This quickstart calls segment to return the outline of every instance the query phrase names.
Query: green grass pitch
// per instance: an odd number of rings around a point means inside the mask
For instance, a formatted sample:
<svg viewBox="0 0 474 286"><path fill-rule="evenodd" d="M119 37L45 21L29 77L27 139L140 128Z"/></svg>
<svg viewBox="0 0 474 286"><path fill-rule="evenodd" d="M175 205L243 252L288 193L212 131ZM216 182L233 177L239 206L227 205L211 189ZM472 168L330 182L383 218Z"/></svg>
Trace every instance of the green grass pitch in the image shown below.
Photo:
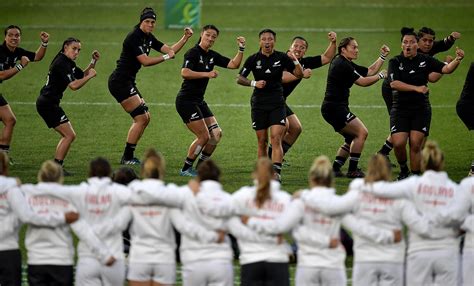
<svg viewBox="0 0 474 286"><path fill-rule="evenodd" d="M11 154L17 164L11 167L10 174L21 178L22 182L36 182L36 174L43 160L52 159L59 135L47 127L37 113L34 103L45 81L49 65L66 36L74 36L82 40L82 51L77 63L81 67L87 66L92 51L97 48L103 55L97 66L98 76L77 92L67 90L61 103L78 135L65 162L67 169L76 175L67 178L66 183L78 183L86 178L88 163L95 156L103 156L111 161L114 168L118 167L131 119L108 92L107 80L119 56L123 39L138 21L141 9L146 6L154 7L159 17L154 35L165 43L172 44L182 36L182 30L164 30L164 1L80 0L76 1L54 0L3 0L0 4L0 27L15 24L23 28L21 47L35 51L40 42L39 32L43 30L50 33L51 39L46 56L41 62L32 63L18 75L0 84L0 91L9 102L18 119L11 147ZM286 50L294 36L301 35L309 41L308 55L321 54L328 45L326 32L336 30L339 39L348 36L354 36L359 43L360 55L356 63L368 66L378 57L380 46L385 43L391 47L391 57L400 51L400 27L405 26L420 28L424 26L432 27L437 33L437 38L442 38L454 31L462 32L462 38L455 45L464 49L466 56L462 64L454 74L444 76L438 83L429 85L433 112L430 139L436 140L446 153L446 169L452 179L459 182L466 175L474 154L473 137L458 118L455 111L455 105L463 85L468 66L474 59L474 29L472 25L474 3L466 0L429 0L412 1L356 0L315 1L263 0L257 1L203 0L201 24L213 23L222 31L213 49L231 58L237 51L236 37L240 35L247 38L246 57L258 50L258 32L264 28L273 28L277 33L276 50ZM150 108L152 120L137 148L139 157L147 147L154 147L163 153L167 161L167 181L184 184L187 179L177 176L193 136L186 128L175 110L174 101L181 84L180 69L184 52L198 41L200 31L195 29L195 34L175 59L156 66L141 69L137 78L137 85ZM230 192L251 183L250 175L256 158L256 137L250 122L250 89L235 84L236 70L219 69L219 77L210 81L205 97L223 130L223 138L213 157L223 169L223 186ZM327 65L313 72L312 78L303 81L288 99L288 103L301 120L304 131L286 158L291 165L282 169L283 189L292 192L307 186L307 170L316 156L326 154L332 159L343 140L322 118L320 111L325 89L327 70ZM381 96L380 83L364 88L355 86L351 89L350 108L368 126L369 134L360 163L364 170L369 156L377 151L387 136L389 119ZM339 192L345 192L349 179L337 179L336 186ZM439 60L454 53L454 48L438 56Z"/></svg>

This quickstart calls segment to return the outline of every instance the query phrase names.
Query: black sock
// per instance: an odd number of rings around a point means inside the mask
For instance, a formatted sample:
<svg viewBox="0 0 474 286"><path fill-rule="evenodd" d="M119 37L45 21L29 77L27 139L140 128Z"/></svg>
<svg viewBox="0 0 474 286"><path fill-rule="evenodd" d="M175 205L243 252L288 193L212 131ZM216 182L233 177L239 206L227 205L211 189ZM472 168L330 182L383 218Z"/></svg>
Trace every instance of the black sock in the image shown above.
<svg viewBox="0 0 474 286"><path fill-rule="evenodd" d="M275 162L274 164L273 162L273 169L276 173L281 174L282 164L283 163L279 163Z"/></svg>
<svg viewBox="0 0 474 286"><path fill-rule="evenodd" d="M336 157L333 163L333 170L335 171L339 171L344 164L347 159L347 158L340 156L336 156Z"/></svg>
<svg viewBox="0 0 474 286"><path fill-rule="evenodd" d="M200 155L200 157L197 163L196 168L204 161L209 160L212 154L207 153L203 151L202 151Z"/></svg>
<svg viewBox="0 0 474 286"><path fill-rule="evenodd" d="M386 140L383 146L382 147L377 153L387 156L388 156L391 151L393 148L393 144L387 140Z"/></svg>
<svg viewBox="0 0 474 286"><path fill-rule="evenodd" d="M416 171L412 170L411 173L414 175L421 175L421 171L420 170Z"/></svg>
<svg viewBox="0 0 474 286"><path fill-rule="evenodd" d="M282 141L282 144L283 154L286 154L288 151L292 146L292 145L284 141Z"/></svg>
<svg viewBox="0 0 474 286"><path fill-rule="evenodd" d="M60 160L55 158L54 161L60 165L63 166L64 162L64 160Z"/></svg>
<svg viewBox="0 0 474 286"><path fill-rule="evenodd" d="M270 143L268 149L268 154L267 154L270 159L272 158L272 146Z"/></svg>
<svg viewBox="0 0 474 286"><path fill-rule="evenodd" d="M129 160L133 159L134 155L134 152L136 148L137 144L132 144L127 142L126 145L123 155L123 157L125 160Z"/></svg>
<svg viewBox="0 0 474 286"><path fill-rule="evenodd" d="M10 147L10 145L4 145L0 144L0 151L8 152Z"/></svg>
<svg viewBox="0 0 474 286"><path fill-rule="evenodd" d="M400 162L400 161L398 162L400 166L400 172L403 173L409 173L409 169L407 165L407 161Z"/></svg>
<svg viewBox="0 0 474 286"><path fill-rule="evenodd" d="M361 153L350 153L349 163L349 167L348 171L356 171L358 166L358 163L360 159Z"/></svg>
<svg viewBox="0 0 474 286"><path fill-rule="evenodd" d="M183 166L182 171L185 171L189 169L193 166L193 164L196 159L194 159L187 157L185 161Z"/></svg>
<svg viewBox="0 0 474 286"><path fill-rule="evenodd" d="M472 161L471 166L471 172L474 172L474 161Z"/></svg>

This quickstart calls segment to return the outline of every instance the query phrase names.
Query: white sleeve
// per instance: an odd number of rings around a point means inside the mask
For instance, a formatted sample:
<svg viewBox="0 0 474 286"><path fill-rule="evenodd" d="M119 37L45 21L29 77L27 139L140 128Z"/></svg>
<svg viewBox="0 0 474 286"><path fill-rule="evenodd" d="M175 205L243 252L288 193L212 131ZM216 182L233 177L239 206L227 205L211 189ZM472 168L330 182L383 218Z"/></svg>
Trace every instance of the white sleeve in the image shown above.
<svg viewBox="0 0 474 286"><path fill-rule="evenodd" d="M291 202L286 210L274 220L261 220L251 217L247 223L248 227L256 231L261 233L265 233L273 235L278 234L285 233L291 230L295 226L297 225L302 218L304 214L304 205L300 198Z"/></svg>
<svg viewBox="0 0 474 286"><path fill-rule="evenodd" d="M388 198L392 199L403 198L407 199L412 200L412 196L413 192L416 188L418 177L414 176L407 179L395 182L378 182L371 184L367 184L364 190L373 194L380 197Z"/></svg>
<svg viewBox="0 0 474 286"><path fill-rule="evenodd" d="M65 224L65 217L64 213L60 213L56 212L45 215L46 214L37 214L32 210L20 188L16 187L9 190L7 194L7 199L10 205L13 212L22 222L34 225L41 226L49 226L54 227Z"/></svg>
<svg viewBox="0 0 474 286"><path fill-rule="evenodd" d="M240 218L236 217L232 217L228 222L228 227L231 234L239 240L240 239L246 241L259 242L264 243L277 244L278 240L277 236L263 235L258 233L249 228L241 222Z"/></svg>
<svg viewBox="0 0 474 286"><path fill-rule="evenodd" d="M339 215L352 211L354 207L358 200L359 192L355 190L351 190L342 196L333 195L335 196L325 197L321 198L316 192L303 192L302 199L306 205L318 211L330 216Z"/></svg>
<svg viewBox="0 0 474 286"><path fill-rule="evenodd" d="M84 219L80 219L69 226L72 227L71 228L80 240L84 242L88 247L96 256L99 261L105 265L112 256L112 254L105 244L98 238L96 234Z"/></svg>
<svg viewBox="0 0 474 286"><path fill-rule="evenodd" d="M405 225L408 226L409 230L414 232L423 237L426 237L434 239L441 238L445 235L443 235L437 237L433 231L432 225L429 223L428 219L419 214L414 205L411 201L405 201L398 202L402 204L401 215L402 220Z"/></svg>
<svg viewBox="0 0 474 286"><path fill-rule="evenodd" d="M299 243L304 243L313 245L320 248L329 248L331 237L328 235L318 232L312 231L307 227L298 227L298 228L294 230L292 234L295 240Z"/></svg>
<svg viewBox="0 0 474 286"><path fill-rule="evenodd" d="M464 221L462 225L461 224L461 229L466 231L467 232L474 233L474 215L472 214L468 216L467 216Z"/></svg>
<svg viewBox="0 0 474 286"><path fill-rule="evenodd" d="M453 199L447 208L441 209L435 217L434 220L437 223L443 225L457 224L457 225L461 224L469 213L469 209L474 206L471 206L470 189L471 186L465 183L468 181L463 180L460 185L456 190L455 195Z"/></svg>
<svg viewBox="0 0 474 286"><path fill-rule="evenodd" d="M218 235L216 231L209 230L196 223L192 223L189 219L187 219L181 210L177 209L171 209L170 214L171 221L173 225L181 234L204 243L209 243L218 241Z"/></svg>
<svg viewBox="0 0 474 286"><path fill-rule="evenodd" d="M176 207L181 208L189 194L189 191L185 188L181 188L174 186L167 186L159 189L159 191L146 189L138 189L132 192L129 203L133 204L150 205L155 205L153 204L169 207Z"/></svg>
<svg viewBox="0 0 474 286"><path fill-rule="evenodd" d="M94 232L100 234L100 237L106 237L112 234L119 233L123 232L128 226L131 221L132 217L131 210L129 206L123 206L115 216L104 219L100 224L94 224L92 228Z"/></svg>
<svg viewBox="0 0 474 286"><path fill-rule="evenodd" d="M205 197L197 195L196 202L201 212L205 215L220 218L224 218L232 216L236 214L236 209L234 206L234 202L232 196L227 197L222 199L217 202L210 202L205 199Z"/></svg>
<svg viewBox="0 0 474 286"><path fill-rule="evenodd" d="M356 218L353 214L348 214L343 217L342 222L343 226L348 229L354 234L379 244L390 244L394 243L394 235L392 230L388 230L372 226L368 223Z"/></svg>

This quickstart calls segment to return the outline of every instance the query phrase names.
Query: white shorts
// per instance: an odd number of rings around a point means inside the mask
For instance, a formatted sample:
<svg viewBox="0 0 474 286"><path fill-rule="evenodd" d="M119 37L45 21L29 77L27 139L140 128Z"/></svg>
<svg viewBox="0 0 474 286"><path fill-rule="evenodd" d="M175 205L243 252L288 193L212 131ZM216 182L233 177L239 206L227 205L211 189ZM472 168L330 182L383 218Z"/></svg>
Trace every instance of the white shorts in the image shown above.
<svg viewBox="0 0 474 286"><path fill-rule="evenodd" d="M379 285L402 286L404 285L404 263L376 262L358 262L354 264L352 276L352 286L375 286Z"/></svg>
<svg viewBox="0 0 474 286"><path fill-rule="evenodd" d="M463 284L461 285L468 286L473 286L474 284L474 249L468 249L464 248L462 258L462 274Z"/></svg>
<svg viewBox="0 0 474 286"><path fill-rule="evenodd" d="M298 286L312 285L315 286L345 286L347 282L346 273L344 269L340 269L319 267L313 267L297 266L295 277L295 285Z"/></svg>
<svg viewBox="0 0 474 286"><path fill-rule="evenodd" d="M233 267L231 261L221 260L214 261L206 260L201 261L197 261L183 264L182 270L183 286L234 286Z"/></svg>
<svg viewBox="0 0 474 286"><path fill-rule="evenodd" d="M141 263L130 263L127 278L128 280L141 282L146 281L150 281L152 280L161 284L175 284L176 280L176 264L163 264Z"/></svg>
<svg viewBox="0 0 474 286"><path fill-rule="evenodd" d="M448 250L440 249L432 249L428 250L418 251L412 253L407 254L407 264L406 268L407 280L407 286L416 285L457 285L459 272L459 251L456 249L446 249Z"/></svg>
<svg viewBox="0 0 474 286"><path fill-rule="evenodd" d="M91 257L87 257L83 258L79 258L76 269L76 273L75 278L76 282L75 286L112 286L123 285L125 280L125 264L123 260L118 260L111 266L106 266L100 263L98 260Z"/></svg>

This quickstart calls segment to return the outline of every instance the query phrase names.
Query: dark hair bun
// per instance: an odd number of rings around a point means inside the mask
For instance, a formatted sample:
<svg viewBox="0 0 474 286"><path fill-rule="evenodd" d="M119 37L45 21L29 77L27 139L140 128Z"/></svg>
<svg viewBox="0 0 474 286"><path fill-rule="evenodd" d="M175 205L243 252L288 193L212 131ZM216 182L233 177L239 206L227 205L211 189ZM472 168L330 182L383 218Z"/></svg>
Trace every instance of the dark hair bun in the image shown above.
<svg viewBox="0 0 474 286"><path fill-rule="evenodd" d="M414 28L403 27L401 30L401 34L404 35L409 34L413 34L414 32Z"/></svg>

